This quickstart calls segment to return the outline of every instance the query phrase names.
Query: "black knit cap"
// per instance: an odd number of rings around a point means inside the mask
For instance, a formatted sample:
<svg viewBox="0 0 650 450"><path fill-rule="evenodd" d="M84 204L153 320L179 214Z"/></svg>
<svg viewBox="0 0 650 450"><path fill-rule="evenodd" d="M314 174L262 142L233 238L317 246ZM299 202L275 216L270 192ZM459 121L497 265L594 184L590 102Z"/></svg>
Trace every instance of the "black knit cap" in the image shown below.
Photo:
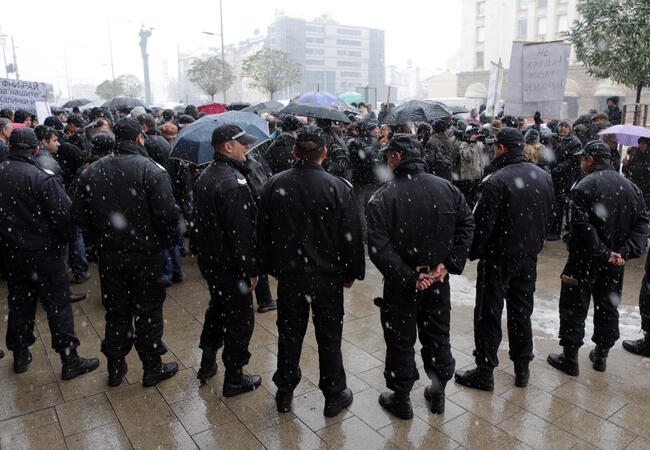
<svg viewBox="0 0 650 450"><path fill-rule="evenodd" d="M138 135L143 134L142 128L138 120L134 118L129 117L125 117L118 121L114 128L114 132L116 140L136 141Z"/></svg>
<svg viewBox="0 0 650 450"><path fill-rule="evenodd" d="M509 150L515 150L524 148L524 138L522 134L518 129L510 127L504 127L497 132L495 144L501 144Z"/></svg>
<svg viewBox="0 0 650 450"><path fill-rule="evenodd" d="M300 132L298 133L295 145L298 150L309 152L316 151L322 149L326 144L324 133L322 129L313 124L309 124L302 127Z"/></svg>
<svg viewBox="0 0 650 450"><path fill-rule="evenodd" d="M39 142L35 133L33 129L28 127L19 127L21 128L14 129L11 134L9 140L9 146L11 151L18 150L28 150L38 148Z"/></svg>
<svg viewBox="0 0 650 450"><path fill-rule="evenodd" d="M416 136L411 134L403 133L397 133L391 139L388 147L389 151L412 157L417 157L421 156L421 145Z"/></svg>
<svg viewBox="0 0 650 450"><path fill-rule="evenodd" d="M576 154L587 156L598 157L604 157L608 158L611 157L611 151L609 146L600 140L594 140L587 143L582 151Z"/></svg>

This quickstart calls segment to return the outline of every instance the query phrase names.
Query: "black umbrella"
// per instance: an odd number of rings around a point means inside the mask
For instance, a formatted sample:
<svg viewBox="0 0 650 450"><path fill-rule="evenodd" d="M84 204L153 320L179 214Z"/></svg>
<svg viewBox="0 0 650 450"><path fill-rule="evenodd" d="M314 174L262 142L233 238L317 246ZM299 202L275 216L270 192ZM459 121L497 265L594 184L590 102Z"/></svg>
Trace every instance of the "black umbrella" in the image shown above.
<svg viewBox="0 0 650 450"><path fill-rule="evenodd" d="M68 101L62 105L62 108L67 108L71 109L75 107L78 107L91 103L91 100L85 98L82 98L78 99L73 99Z"/></svg>
<svg viewBox="0 0 650 450"><path fill-rule="evenodd" d="M417 100L410 100L391 109L382 121L382 124L397 125L412 122L430 122L441 118L450 117L454 114L447 106L439 102L428 102Z"/></svg>
<svg viewBox="0 0 650 450"><path fill-rule="evenodd" d="M284 106L283 104L275 100L272 100L263 102L251 105L241 110L243 111L248 112L258 113L271 112L276 112L281 110Z"/></svg>
<svg viewBox="0 0 650 450"><path fill-rule="evenodd" d="M226 111L239 111L243 110L248 107L252 105L251 104L246 102L233 102L226 106Z"/></svg>
<svg viewBox="0 0 650 450"><path fill-rule="evenodd" d="M120 96L111 99L105 102L102 106L113 110L117 109L123 112L129 111L138 106L145 107L144 103L140 100L135 98Z"/></svg>
<svg viewBox="0 0 650 450"><path fill-rule="evenodd" d="M453 106L449 106L449 108L455 116L455 114L461 114L470 112L464 107L462 106L457 106L451 105Z"/></svg>
<svg viewBox="0 0 650 450"><path fill-rule="evenodd" d="M341 111L333 109L314 103L291 103L278 112L281 114L290 114L321 119L327 119L340 122L351 123L348 117Z"/></svg>

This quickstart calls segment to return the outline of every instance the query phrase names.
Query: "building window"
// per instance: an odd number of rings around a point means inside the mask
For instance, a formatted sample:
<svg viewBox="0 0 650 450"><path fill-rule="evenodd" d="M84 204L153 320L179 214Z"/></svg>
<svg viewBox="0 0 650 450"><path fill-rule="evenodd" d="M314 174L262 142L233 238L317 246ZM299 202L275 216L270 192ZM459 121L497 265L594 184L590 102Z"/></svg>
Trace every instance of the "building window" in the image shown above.
<svg viewBox="0 0 650 450"><path fill-rule="evenodd" d="M519 0L519 9L522 10L527 10L528 8L528 0Z"/></svg>
<svg viewBox="0 0 650 450"><path fill-rule="evenodd" d="M526 37L527 35L527 19L523 19L518 21L518 36L522 37Z"/></svg>
<svg viewBox="0 0 650 450"><path fill-rule="evenodd" d="M361 46L361 41L355 40L337 39L336 43L337 45L348 46Z"/></svg>
<svg viewBox="0 0 650 450"><path fill-rule="evenodd" d="M478 68L483 69L484 65L484 52L480 51L478 52L476 52L476 68Z"/></svg>
<svg viewBox="0 0 650 450"><path fill-rule="evenodd" d="M546 17L539 17L537 21L537 35L546 35L547 31L547 21Z"/></svg>
<svg viewBox="0 0 650 450"><path fill-rule="evenodd" d="M561 15L557 15L557 32L559 33L568 31L568 16L565 14Z"/></svg>
<svg viewBox="0 0 650 450"><path fill-rule="evenodd" d="M340 72L340 76L346 78L360 78L362 75L362 73L360 72L342 71L344 72Z"/></svg>
<svg viewBox="0 0 650 450"><path fill-rule="evenodd" d="M360 30L348 29L341 28L337 28L337 33L340 34L346 35L359 36L361 35L361 31Z"/></svg>
<svg viewBox="0 0 650 450"><path fill-rule="evenodd" d="M568 0L558 0L558 4L564 4L568 3Z"/></svg>
<svg viewBox="0 0 650 450"><path fill-rule="evenodd" d="M485 1L479 1L477 4L477 16L480 17L484 17L485 15Z"/></svg>
<svg viewBox="0 0 650 450"><path fill-rule="evenodd" d="M337 55L340 56L360 57L361 57L361 51L345 50L337 50Z"/></svg>
<svg viewBox="0 0 650 450"><path fill-rule="evenodd" d="M481 26L477 28L477 42L485 42L485 27L483 26Z"/></svg>
<svg viewBox="0 0 650 450"><path fill-rule="evenodd" d="M306 47L305 52L307 55L323 55L325 54L325 50L324 49L320 49L307 48Z"/></svg>
<svg viewBox="0 0 650 450"><path fill-rule="evenodd" d="M537 0L537 6L540 7L547 7L548 3L548 0Z"/></svg>
<svg viewBox="0 0 650 450"><path fill-rule="evenodd" d="M319 33L324 34L325 32L325 28L321 26L311 26L307 25L305 28L307 32Z"/></svg>
<svg viewBox="0 0 650 450"><path fill-rule="evenodd" d="M337 62L337 66L346 67L361 67L361 63L357 61L350 61L344 60L340 60L338 61Z"/></svg>
<svg viewBox="0 0 650 450"><path fill-rule="evenodd" d="M325 65L325 61L323 60L312 60L308 59L304 61L306 65L316 65L323 66Z"/></svg>

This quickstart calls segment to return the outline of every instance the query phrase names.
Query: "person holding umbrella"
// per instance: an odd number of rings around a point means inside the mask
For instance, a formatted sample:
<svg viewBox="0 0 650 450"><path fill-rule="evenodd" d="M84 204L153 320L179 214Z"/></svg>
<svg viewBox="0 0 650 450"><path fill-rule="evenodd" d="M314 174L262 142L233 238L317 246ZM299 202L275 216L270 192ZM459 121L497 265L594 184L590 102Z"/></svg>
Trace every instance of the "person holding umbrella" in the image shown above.
<svg viewBox="0 0 650 450"><path fill-rule="evenodd" d="M199 268L208 285L211 298L206 314L199 346L202 350L201 366L197 374L198 379L205 382L216 374L217 368L216 355L219 348L224 347L222 358L226 368L222 395L230 397L256 389L261 383L260 375L244 375L242 369L250 360L248 346L253 332L254 318L252 293L257 284L260 273L255 228L256 204L246 176L249 171L244 165L248 148L258 139L234 124L223 124L213 129L211 142L214 152L213 160L197 179L194 188L194 224L190 232L190 249L197 255Z"/></svg>

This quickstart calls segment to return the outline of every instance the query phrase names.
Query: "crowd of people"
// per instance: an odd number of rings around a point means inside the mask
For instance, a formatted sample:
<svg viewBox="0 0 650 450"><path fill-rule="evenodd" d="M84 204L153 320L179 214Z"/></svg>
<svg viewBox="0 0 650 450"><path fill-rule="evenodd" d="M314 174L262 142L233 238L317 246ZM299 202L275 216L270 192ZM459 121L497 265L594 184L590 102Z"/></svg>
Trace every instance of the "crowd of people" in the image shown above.
<svg viewBox="0 0 650 450"><path fill-rule="evenodd" d="M559 307L561 353L548 355L548 364L572 376L579 375L578 350L583 345L585 321L592 296L595 302L593 349L589 355L595 370L605 371L608 353L619 337L617 308L621 295L625 262L641 256L648 241L649 139L642 139L621 158L615 135L597 135L621 118L615 99L610 99L609 112L544 123L538 113L531 122L501 113L494 119L486 117L483 107L468 118L448 117L420 123L381 124L391 105L382 105L378 117L369 104L347 113L351 123L264 114L271 139L262 142L235 124L222 124L212 131L213 161L201 166L169 156L178 130L201 117L192 105L180 115L171 110L110 111L102 107L68 115L59 110L38 126L25 111L0 110L0 241L2 272L7 282L9 311L6 343L13 356L15 374L29 370L37 301L46 309L54 349L61 356L64 381L97 369L100 359L79 357L71 304L86 297L70 293L70 284L88 280L88 259L97 261L107 326L100 350L107 358L109 386L120 386L127 372L126 356L134 345L143 365L143 386L153 386L178 372L177 363L164 363L163 306L167 286L183 282L182 259L187 252L185 237L211 295L199 344L203 354L197 376L204 383L218 371L217 351L223 347L224 396L234 396L261 386L261 376L243 373L251 355L248 348L254 328L253 292L260 313L277 309L278 353L276 406L279 412L291 411L294 390L301 379L300 354L311 311L318 346L321 389L325 398L324 415L334 417L352 403L341 352L345 290L365 276L365 250L384 278L383 296L375 298L386 343L385 377L388 390L379 397L380 406L401 418L414 417L409 394L418 376L414 356L415 340L419 337L425 372L431 381L424 394L434 414L444 412L446 383L454 377L461 385L491 391L501 337L501 315L506 305L508 339L518 387L527 387L533 351L531 319L539 254L546 240L565 240L569 256L562 274ZM474 318L476 369L456 372L450 344L451 274L462 274L467 259L478 261ZM650 259L639 297L644 338L622 343L632 353L650 357ZM272 297L267 276L277 278L277 300Z"/></svg>

